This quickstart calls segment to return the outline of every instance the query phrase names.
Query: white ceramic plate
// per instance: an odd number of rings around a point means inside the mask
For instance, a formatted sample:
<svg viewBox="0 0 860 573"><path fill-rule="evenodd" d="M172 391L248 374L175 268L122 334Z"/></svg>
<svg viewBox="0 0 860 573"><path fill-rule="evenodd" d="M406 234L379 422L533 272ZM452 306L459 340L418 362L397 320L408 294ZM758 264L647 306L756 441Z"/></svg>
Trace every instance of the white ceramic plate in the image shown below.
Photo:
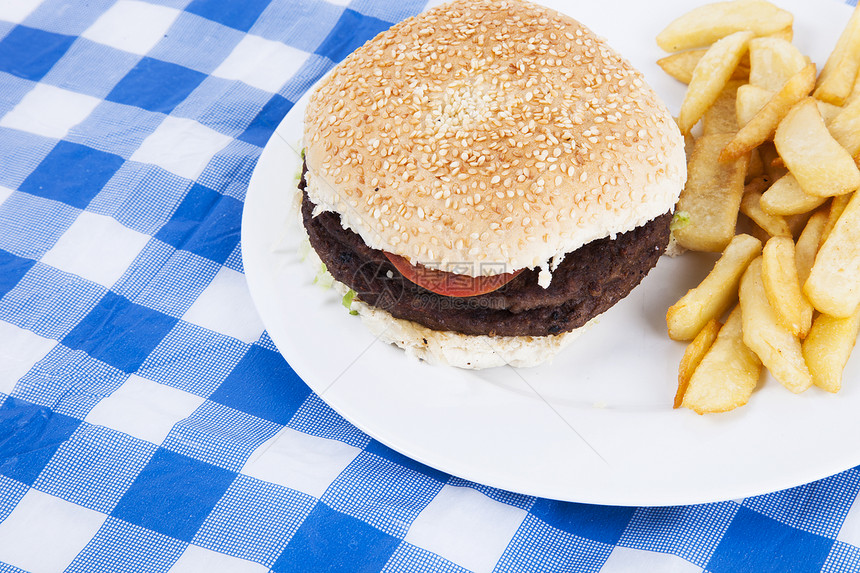
<svg viewBox="0 0 860 573"><path fill-rule="evenodd" d="M711 259L693 256L662 260L644 282L551 364L529 369L499 368L477 372L430 366L407 358L402 351L374 340L358 318L348 314L337 295L312 284L314 271L299 259L300 232L290 205L295 189L305 98L290 111L263 152L248 189L242 227L244 265L253 298L272 339L293 368L321 398L352 423L391 448L447 473L492 486L553 499L606 504L641 505L689 504L739 498L802 484L860 464L860 358L849 363L844 391L834 397L815 388L797 397L771 379L765 380L746 407L726 414L701 417L689 411L671 409L683 344L670 341L665 334L664 310L707 273ZM544 2L577 17L626 55L677 113L684 87L669 78L653 63L662 55L653 38L669 21L703 1L663 0L651 2L582 0L573 2ZM795 14L795 44L822 65L851 11L836 1L778 0Z"/></svg>

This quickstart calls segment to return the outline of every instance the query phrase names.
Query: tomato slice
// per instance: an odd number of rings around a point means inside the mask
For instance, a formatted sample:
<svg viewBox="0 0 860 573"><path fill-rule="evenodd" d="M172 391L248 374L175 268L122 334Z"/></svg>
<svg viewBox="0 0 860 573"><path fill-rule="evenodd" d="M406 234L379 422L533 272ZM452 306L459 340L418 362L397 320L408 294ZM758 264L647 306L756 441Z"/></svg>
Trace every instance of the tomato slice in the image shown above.
<svg viewBox="0 0 860 573"><path fill-rule="evenodd" d="M518 276L524 269L498 275L474 277L433 269L419 264L414 266L406 258L387 252L383 252L388 259L407 280L437 294L452 297L465 297L481 295L497 290Z"/></svg>

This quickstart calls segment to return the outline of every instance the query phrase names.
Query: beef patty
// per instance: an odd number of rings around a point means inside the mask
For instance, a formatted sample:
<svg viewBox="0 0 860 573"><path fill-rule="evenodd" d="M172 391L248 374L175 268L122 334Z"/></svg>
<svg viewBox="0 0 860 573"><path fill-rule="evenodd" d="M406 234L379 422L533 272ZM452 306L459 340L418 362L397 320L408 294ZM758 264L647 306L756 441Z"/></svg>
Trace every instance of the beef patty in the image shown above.
<svg viewBox="0 0 860 573"><path fill-rule="evenodd" d="M667 213L614 239L606 238L593 241L568 254L554 272L550 286L545 289L538 284L538 269L527 269L500 289L487 294L458 298L436 294L407 280L389 261L382 252L368 247L359 235L342 227L339 215L333 212L324 212L313 218L314 205L305 191L304 167L299 187L303 191L302 210L303 222L312 246L335 279L355 290L358 299L372 306L383 309L395 317L410 320L435 330L454 331L469 335L540 336L559 334L582 326L626 296L656 264L668 244L671 213Z"/></svg>

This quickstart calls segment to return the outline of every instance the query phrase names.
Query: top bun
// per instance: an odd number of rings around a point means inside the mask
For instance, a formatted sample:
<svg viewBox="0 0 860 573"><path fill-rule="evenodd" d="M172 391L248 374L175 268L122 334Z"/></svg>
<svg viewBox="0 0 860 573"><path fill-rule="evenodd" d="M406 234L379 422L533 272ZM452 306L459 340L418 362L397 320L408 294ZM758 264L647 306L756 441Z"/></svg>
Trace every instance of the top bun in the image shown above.
<svg viewBox="0 0 860 573"><path fill-rule="evenodd" d="M337 211L344 227L358 233L369 247L401 255L413 263L431 264L473 276L527 268L542 267L593 240L626 232L672 209L687 178L683 139L670 113L638 71L582 24L553 10L517 0L470 0L444 5L404 21L363 45L334 69L309 100L305 121L308 194L318 210Z"/></svg>

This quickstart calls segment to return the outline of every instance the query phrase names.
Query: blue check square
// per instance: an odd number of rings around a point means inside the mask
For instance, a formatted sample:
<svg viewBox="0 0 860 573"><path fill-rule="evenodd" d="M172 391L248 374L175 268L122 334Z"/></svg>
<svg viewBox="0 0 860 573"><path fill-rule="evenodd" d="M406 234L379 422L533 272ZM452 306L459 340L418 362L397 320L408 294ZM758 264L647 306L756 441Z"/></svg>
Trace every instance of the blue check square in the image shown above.
<svg viewBox="0 0 860 573"><path fill-rule="evenodd" d="M190 542L202 524L235 479L237 474L187 456L159 448L111 513L112 517L182 540Z"/></svg>
<svg viewBox="0 0 860 573"><path fill-rule="evenodd" d="M210 400L285 426L311 391L292 369L280 354L254 345L215 392L210 396Z"/></svg>
<svg viewBox="0 0 860 573"><path fill-rule="evenodd" d="M8 33L0 42L0 71L9 73L15 76L34 81L39 81L66 52L74 41L74 37L53 33L25 26L17 26Z"/></svg>
<svg viewBox="0 0 860 573"><path fill-rule="evenodd" d="M292 108L294 104L285 98L276 94L265 104L261 110L238 138L243 141L260 147L264 147L282 119Z"/></svg>
<svg viewBox="0 0 860 573"><path fill-rule="evenodd" d="M60 446L71 436L82 421L52 411L48 408L9 396L0 408L0 474L15 479L28 485L32 484Z"/></svg>
<svg viewBox="0 0 860 573"><path fill-rule="evenodd" d="M189 191L171 218L154 237L179 249L186 250L221 264L226 260L239 241L242 209L242 203L231 197L226 196L196 183Z"/></svg>
<svg viewBox="0 0 860 573"><path fill-rule="evenodd" d="M188 96L207 77L203 73L181 66L144 56L137 64L110 92L106 97L107 101L139 107L149 111L168 114Z"/></svg>
<svg viewBox="0 0 860 573"><path fill-rule="evenodd" d="M591 505L576 503L560 502L543 499L538 499L532 508L530 513L545 523L563 531L577 535L584 538L608 544L616 544L634 513L635 509L631 507Z"/></svg>
<svg viewBox="0 0 860 573"><path fill-rule="evenodd" d="M369 16L364 15L351 9L345 9L337 23L328 35L318 47L315 52L320 55L328 58L335 63L339 62L367 41L371 39L381 32L391 27L391 23Z"/></svg>
<svg viewBox="0 0 860 573"><path fill-rule="evenodd" d="M28 259L16 256L4 250L0 249L0 298L15 287L29 270L35 265L35 261Z"/></svg>
<svg viewBox="0 0 860 573"><path fill-rule="evenodd" d="M93 199L122 165L124 161L122 157L70 142L60 141L31 174L22 183L19 190L27 193L61 202L80 209L85 209Z"/></svg>
<svg viewBox="0 0 860 573"><path fill-rule="evenodd" d="M254 24L271 0L245 0L241 2L235 2L235 0L194 0L187 6L186 11L235 29L247 32Z"/></svg>
<svg viewBox="0 0 860 573"><path fill-rule="evenodd" d="M805 532L775 521L745 507L740 507L725 534L707 564L706 569L712 573L734 573L740 571L747 571L759 573L778 573L789 571L796 573L816 573L820 571L835 541L817 535Z"/></svg>
<svg viewBox="0 0 860 573"><path fill-rule="evenodd" d="M107 363L125 372L135 372L153 350L176 324L178 320L157 311L132 303L127 299L109 291L92 311L68 334L63 338L62 343L69 348L86 351L92 357Z"/></svg>
<svg viewBox="0 0 860 573"><path fill-rule="evenodd" d="M326 571L332 573L378 573L395 551L400 542L395 538L355 518L336 511L322 503L318 503L291 540L289 544L272 567L274 573L293 573L299 571Z"/></svg>

